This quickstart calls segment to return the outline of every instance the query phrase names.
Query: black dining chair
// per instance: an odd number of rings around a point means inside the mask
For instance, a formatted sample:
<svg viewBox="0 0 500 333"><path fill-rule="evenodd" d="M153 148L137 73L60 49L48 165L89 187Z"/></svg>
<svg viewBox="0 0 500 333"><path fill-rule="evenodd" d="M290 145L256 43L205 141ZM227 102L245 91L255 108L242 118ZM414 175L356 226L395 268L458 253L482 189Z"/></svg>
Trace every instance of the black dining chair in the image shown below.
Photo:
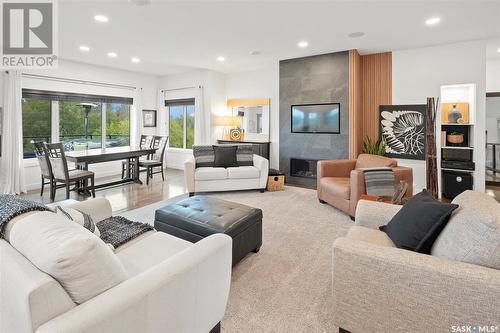
<svg viewBox="0 0 500 333"><path fill-rule="evenodd" d="M34 154L38 161L41 172L41 187L40 196L43 196L44 190L44 185L50 185L50 196L52 199L53 185L53 177L50 162L47 155L45 151L44 142L40 141L33 141L32 139L31 143L33 146Z"/></svg>
<svg viewBox="0 0 500 333"><path fill-rule="evenodd" d="M169 136L155 136L151 147L157 151L153 154L150 158L146 160L139 161L139 167L144 167L147 171L147 179L146 181L149 185L149 179L153 177L154 174L161 173L162 175L162 179L164 182L164 156L165 150L168 142ZM157 167L161 167L161 171L153 171Z"/></svg>
<svg viewBox="0 0 500 333"><path fill-rule="evenodd" d="M66 199L69 199L70 193L70 185L75 184L82 184L90 179L91 184L89 188L83 188L86 190L90 188L93 197L95 198L95 176L93 172L86 170L82 170L78 169L74 170L69 170L64 150L63 143L54 143L52 144L45 144L45 148L50 164L53 176L53 190L51 199L54 200L57 188L66 187ZM75 189L82 189L82 186L75 186ZM57 183L62 183L62 185L57 186Z"/></svg>
<svg viewBox="0 0 500 333"><path fill-rule="evenodd" d="M147 149L151 147L154 137L155 136L149 135L141 135L139 145L140 149ZM129 161L130 160L124 160L126 161L122 161L121 178L124 179L125 175L126 168ZM130 163L129 167L131 171L132 174L133 172L133 168L134 164ZM142 160L149 158L149 156L147 156L142 158L139 160L144 159Z"/></svg>

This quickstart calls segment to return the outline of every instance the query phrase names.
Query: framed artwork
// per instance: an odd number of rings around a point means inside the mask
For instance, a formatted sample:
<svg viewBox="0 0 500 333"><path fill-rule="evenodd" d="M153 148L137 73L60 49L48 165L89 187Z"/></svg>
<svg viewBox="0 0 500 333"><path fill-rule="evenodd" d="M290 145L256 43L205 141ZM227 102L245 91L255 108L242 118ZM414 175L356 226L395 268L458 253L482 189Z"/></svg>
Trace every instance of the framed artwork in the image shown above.
<svg viewBox="0 0 500 333"><path fill-rule="evenodd" d="M469 115L469 103L441 103L441 124L469 124L470 120Z"/></svg>
<svg viewBox="0 0 500 333"><path fill-rule="evenodd" d="M425 123L426 103L419 105L387 105L379 107L380 117L379 131L380 137L384 139L387 145L385 155L392 158L423 160L425 159L425 146L426 140L425 133Z"/></svg>
<svg viewBox="0 0 500 333"><path fill-rule="evenodd" d="M143 126L146 127L156 127L157 121L157 111L155 110L143 110Z"/></svg>

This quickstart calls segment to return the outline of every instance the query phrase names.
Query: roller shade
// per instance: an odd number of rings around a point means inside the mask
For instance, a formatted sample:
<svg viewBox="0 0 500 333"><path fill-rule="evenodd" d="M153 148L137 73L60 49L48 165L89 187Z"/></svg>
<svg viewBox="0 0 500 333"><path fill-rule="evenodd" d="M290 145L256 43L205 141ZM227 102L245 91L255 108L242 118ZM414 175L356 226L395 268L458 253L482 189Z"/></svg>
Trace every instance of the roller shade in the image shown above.
<svg viewBox="0 0 500 333"><path fill-rule="evenodd" d="M39 90L27 89L22 89L22 98L29 98L42 99L64 101L83 102L106 103L126 104L133 105L133 98L128 97L106 96L97 95L81 94L61 92Z"/></svg>
<svg viewBox="0 0 500 333"><path fill-rule="evenodd" d="M188 105L196 103L194 98L188 98L186 99L181 99L165 100L165 106L176 105Z"/></svg>

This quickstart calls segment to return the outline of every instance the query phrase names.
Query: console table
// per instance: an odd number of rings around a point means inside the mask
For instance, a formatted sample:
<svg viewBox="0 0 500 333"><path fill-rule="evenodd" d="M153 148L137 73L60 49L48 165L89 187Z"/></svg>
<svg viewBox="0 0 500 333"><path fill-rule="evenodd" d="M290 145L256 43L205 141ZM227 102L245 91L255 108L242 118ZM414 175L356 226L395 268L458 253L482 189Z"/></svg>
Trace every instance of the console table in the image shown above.
<svg viewBox="0 0 500 333"><path fill-rule="evenodd" d="M253 153L257 155L259 155L269 160L270 158L270 142L245 141L241 141L221 140L217 140L218 144L251 144L253 147Z"/></svg>

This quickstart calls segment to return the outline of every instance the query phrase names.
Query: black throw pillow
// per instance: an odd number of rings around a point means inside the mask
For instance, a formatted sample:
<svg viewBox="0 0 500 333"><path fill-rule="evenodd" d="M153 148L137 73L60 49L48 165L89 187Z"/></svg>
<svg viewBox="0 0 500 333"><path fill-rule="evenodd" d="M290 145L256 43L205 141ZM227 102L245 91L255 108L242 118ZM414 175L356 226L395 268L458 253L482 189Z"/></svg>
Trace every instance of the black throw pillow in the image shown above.
<svg viewBox="0 0 500 333"><path fill-rule="evenodd" d="M379 228L379 229L387 234L397 247L421 253L430 254L431 249L434 242L447 223L452 213L459 206L455 204L448 204L442 203L435 199L427 190L423 190L422 192L412 197L391 220L388 224Z"/></svg>
<svg viewBox="0 0 500 333"><path fill-rule="evenodd" d="M237 146L215 146L214 144L213 148L215 154L214 167L225 167L223 168L232 167L237 167L238 165L236 151L237 153Z"/></svg>

